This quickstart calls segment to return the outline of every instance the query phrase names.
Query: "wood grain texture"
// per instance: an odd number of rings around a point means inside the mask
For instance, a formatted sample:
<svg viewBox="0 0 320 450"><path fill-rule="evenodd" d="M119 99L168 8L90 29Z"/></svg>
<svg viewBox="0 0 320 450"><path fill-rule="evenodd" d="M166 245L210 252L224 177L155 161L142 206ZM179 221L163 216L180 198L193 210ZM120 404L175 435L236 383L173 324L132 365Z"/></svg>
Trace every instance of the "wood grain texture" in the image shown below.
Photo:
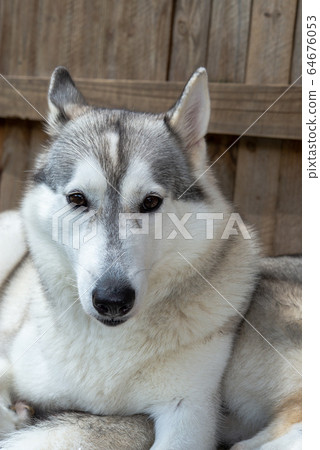
<svg viewBox="0 0 320 450"><path fill-rule="evenodd" d="M229 0L224 2L220 0L213 0L207 60L207 68L210 81L225 82L244 82L247 56L247 50L250 26L251 4L253 0Z"/></svg>
<svg viewBox="0 0 320 450"><path fill-rule="evenodd" d="M264 252L269 255L273 253L274 232L276 220L277 195L280 169L281 147L281 141L258 138L257 139L243 138L238 156L234 201L240 212L243 218L255 227L259 234Z"/></svg>
<svg viewBox="0 0 320 450"><path fill-rule="evenodd" d="M275 241L277 214L279 177L281 176L281 155L282 141L273 141L257 139L256 142L244 140L239 144L239 149L235 190L235 200L241 212L245 218L255 225L259 233L265 253L271 255L277 253ZM289 83L290 77L291 63L297 4L297 0L271 0L267 2L260 0L253 0L250 37L248 51L248 58L245 78L247 83L253 84L270 83ZM295 244L298 248L300 236L296 236Z"/></svg>
<svg viewBox="0 0 320 450"><path fill-rule="evenodd" d="M293 52L291 66L291 72L290 83L293 83L302 73L302 0L298 0L298 4L297 11L295 28ZM302 78L297 81L297 85L302 85Z"/></svg>
<svg viewBox="0 0 320 450"><path fill-rule="evenodd" d="M177 0L174 17L172 42L171 43L171 54L169 72L169 80L182 81L186 81L187 77L191 75L197 68L206 64L206 56L208 41L208 35L211 6L211 0Z"/></svg>
<svg viewBox="0 0 320 450"><path fill-rule="evenodd" d="M235 141L237 137L235 136L213 135L208 135L207 140L208 155L212 165L212 169L217 179L222 192L229 201L232 201L234 196L234 191L236 171L238 150L238 141L236 144L232 145ZM223 154L231 145L232 147L224 154Z"/></svg>
<svg viewBox="0 0 320 450"><path fill-rule="evenodd" d="M36 156L41 152L42 152L45 146L48 142L48 136L44 130L43 123L34 121L30 123L30 138L28 164L28 170L30 171L33 169Z"/></svg>
<svg viewBox="0 0 320 450"><path fill-rule="evenodd" d="M302 144L298 141L288 141L284 140L282 144L280 166L279 181L277 197L276 216L273 250L274 255L293 254L302 253L302 179L301 175L302 167Z"/></svg>
<svg viewBox="0 0 320 450"><path fill-rule="evenodd" d="M27 122L19 123L17 121L5 127L5 135L3 141L1 161L0 200L0 211L18 207L22 192L25 180L29 162L29 152L30 130Z"/></svg>
<svg viewBox="0 0 320 450"><path fill-rule="evenodd" d="M7 134L7 121L4 119L0 119L0 184L1 182L1 175L3 171L4 157L3 159L4 147L4 142L6 138Z"/></svg>
<svg viewBox="0 0 320 450"><path fill-rule="evenodd" d="M211 111L211 117L209 125L209 133L240 135L284 92L287 86L250 86L242 84L222 83L210 83ZM164 112L173 105L182 90L184 83L176 82L146 82L123 80L90 80L78 79L77 85L91 104L113 108L123 108L139 111ZM301 87L293 88L262 117L246 134L252 136L281 137L295 139L301 139ZM39 120L39 114L26 103L4 80L0 80L0 116ZM8 77L9 80L41 114L45 115L47 108L46 96L49 82L49 78L21 77Z"/></svg>
<svg viewBox="0 0 320 450"><path fill-rule="evenodd" d="M249 43L247 68L246 75L246 82L250 84L279 83L289 83L292 50L295 22L297 4L297 0L257 0L253 0L253 4L251 24L251 31Z"/></svg>
<svg viewBox="0 0 320 450"><path fill-rule="evenodd" d="M155 80L165 80L167 75L172 7L172 0L91 0L54 0L27 0L2 0L0 5L1 9L0 28L0 72L5 74L47 76L59 65L66 65L77 77L104 78L121 78Z"/></svg>

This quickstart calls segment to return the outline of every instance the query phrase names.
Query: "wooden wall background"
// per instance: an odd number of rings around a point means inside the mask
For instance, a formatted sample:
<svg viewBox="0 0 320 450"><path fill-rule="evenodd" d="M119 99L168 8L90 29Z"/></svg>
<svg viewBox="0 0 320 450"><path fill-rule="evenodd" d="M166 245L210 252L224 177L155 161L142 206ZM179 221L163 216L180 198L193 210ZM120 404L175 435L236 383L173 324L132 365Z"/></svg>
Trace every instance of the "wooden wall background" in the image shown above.
<svg viewBox="0 0 320 450"><path fill-rule="evenodd" d="M66 65L90 101L103 105L160 111L169 107L193 70L201 65L207 66L212 100L212 116L209 127L208 146L212 161L222 154L237 138L301 74L301 0L54 0L0 0L0 71L44 116L46 112L46 92L50 74L57 65ZM255 225L260 233L265 252L272 255L301 253L301 78L214 166L224 192L233 201L244 218ZM0 77L0 210L18 206L27 172L31 168L34 157L45 140L40 116Z"/></svg>

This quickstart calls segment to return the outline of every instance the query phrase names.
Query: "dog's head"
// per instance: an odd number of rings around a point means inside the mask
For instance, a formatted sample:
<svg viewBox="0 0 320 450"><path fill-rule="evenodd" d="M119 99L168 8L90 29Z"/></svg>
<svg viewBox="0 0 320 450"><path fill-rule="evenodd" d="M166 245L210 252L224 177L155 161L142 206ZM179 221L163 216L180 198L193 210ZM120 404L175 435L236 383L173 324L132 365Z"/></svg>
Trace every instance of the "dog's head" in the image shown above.
<svg viewBox="0 0 320 450"><path fill-rule="evenodd" d="M87 313L108 325L118 325L137 314L146 300L151 303L161 297L160 293L170 294L170 283L177 280L187 265L183 257L191 262L208 250L208 235L206 214L225 210L225 204L217 188L212 185L209 171L202 175L207 169L205 137L210 113L210 105L206 71L202 67L193 74L173 108L163 114L149 114L89 107L66 69L59 67L54 72L50 82L48 128L51 138L50 146L38 159L31 187L24 202L24 212L31 249L42 277L48 277L49 272L59 273L63 283L75 284L83 308Z"/></svg>

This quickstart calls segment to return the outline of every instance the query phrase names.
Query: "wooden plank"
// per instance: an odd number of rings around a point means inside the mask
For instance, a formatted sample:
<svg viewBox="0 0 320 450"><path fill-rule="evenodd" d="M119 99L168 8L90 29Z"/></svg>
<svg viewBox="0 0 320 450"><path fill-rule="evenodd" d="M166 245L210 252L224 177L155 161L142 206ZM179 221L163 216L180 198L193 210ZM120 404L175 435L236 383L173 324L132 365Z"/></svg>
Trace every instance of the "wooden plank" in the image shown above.
<svg viewBox="0 0 320 450"><path fill-rule="evenodd" d="M281 141L259 138L253 139L247 138L243 138L238 156L235 193L234 201L244 219L254 226L256 230L258 230L264 252L268 254L272 254L274 238L274 233L276 218L275 211L277 203L277 198L281 152Z"/></svg>
<svg viewBox="0 0 320 450"><path fill-rule="evenodd" d="M30 122L30 145L29 149L28 168L29 171L33 169L36 156L41 152L42 152L48 140L48 136L44 130L43 123L39 122Z"/></svg>
<svg viewBox="0 0 320 450"><path fill-rule="evenodd" d="M235 200L239 206L241 213L256 226L261 238L264 250L268 254L272 255L275 251L278 185L281 168L280 161L282 142L258 139L252 144L254 151L249 147L247 139L241 142L239 148L235 193ZM271 83L289 83L291 61L297 2L296 0L271 0L267 2L260 0L253 0L253 4L246 76L246 82L250 84Z"/></svg>
<svg viewBox="0 0 320 450"><path fill-rule="evenodd" d="M4 119L0 119L0 184L1 182L1 175L3 171L3 166L4 160L3 156L4 150L4 142L7 135L7 120Z"/></svg>
<svg viewBox="0 0 320 450"><path fill-rule="evenodd" d="M2 171L0 187L0 211L18 207L21 196L26 175L26 169L28 168L30 131L28 127L28 123L15 122L8 124L3 144L3 151L1 161L1 165Z"/></svg>
<svg viewBox="0 0 320 450"><path fill-rule="evenodd" d="M246 78L246 82L250 84L281 83L289 83L290 69L297 3L297 0L270 0L266 2L265 0L253 0L253 6L251 24L251 34L249 44L248 58Z"/></svg>
<svg viewBox="0 0 320 450"><path fill-rule="evenodd" d="M209 125L209 133L240 135L285 91L286 86L250 86L241 84L225 83L209 83L212 113ZM175 102L183 87L183 83L177 82L150 82L111 80L86 80L78 79L77 84L90 103L111 108L123 108L139 111L164 112ZM280 137L294 139L301 139L301 87L292 87L246 134L252 136ZM27 119L39 120L40 118L37 112L20 97L4 80L0 80L0 117L17 117ZM46 98L49 79L33 77L8 77L9 80L41 114L45 114L47 109L47 102Z"/></svg>
<svg viewBox="0 0 320 450"><path fill-rule="evenodd" d="M23 75L27 73L33 74L33 68L35 61L35 57L33 49L35 48L35 35L34 30L36 27L34 21L34 15L36 8L37 0L29 0L27 4L23 5L22 1L16 0L10 1L0 1L0 73L8 74L13 72L18 75Z"/></svg>
<svg viewBox="0 0 320 450"><path fill-rule="evenodd" d="M247 54L247 49L250 25L251 4L253 0L229 0L226 2L219 0L213 0L207 62L208 75L210 81L225 82L244 82Z"/></svg>
<svg viewBox="0 0 320 450"><path fill-rule="evenodd" d="M208 156L213 165L212 169L218 181L218 184L226 198L230 201L232 201L234 196L234 191L236 171L238 150L238 141L235 145L231 145L236 141L236 136L213 135L209 135L207 139ZM225 150L231 146L233 146L224 154Z"/></svg>
<svg viewBox="0 0 320 450"><path fill-rule="evenodd" d="M273 253L277 255L301 253L302 249L302 244L301 240L302 234L302 179L301 175L302 167L302 153L301 142L297 141L291 141L285 140L282 145L280 167L280 171L278 195L276 213L275 234L275 238L273 246Z"/></svg>
<svg viewBox="0 0 320 450"><path fill-rule="evenodd" d="M24 122L13 120L7 120L1 119L0 124L0 171L1 175L0 182L0 211L11 209L18 207L21 199L25 182L31 171L33 170L35 157L42 149L47 137L40 122Z"/></svg>
<svg viewBox="0 0 320 450"><path fill-rule="evenodd" d="M219 0L213 0L212 7L208 50L207 55L207 67L209 80L217 82L242 83L245 81L245 73L247 54L247 48L250 26L251 4L253 0L228 0L228 2L223 2ZM218 136L216 135L211 137L208 143L208 151L210 159L214 165L213 169L216 175L223 193L231 202L234 198L235 192L238 152L238 150L241 140L233 144L237 137ZM251 122L238 134L242 134L255 119L251 116L250 118ZM218 116L220 112L212 111L212 114ZM244 116L248 121L249 117L244 112ZM250 135L252 130L248 130L247 134ZM224 153L231 145L233 145L226 153ZM229 121L230 116L225 119ZM256 94L252 93L254 98Z"/></svg>
<svg viewBox="0 0 320 450"><path fill-rule="evenodd" d="M211 11L211 0L207 0L200 2L193 0L178 0L176 5L174 19L174 26L171 50L171 55L169 77L170 80L181 80L185 81L187 75L201 65L205 65L206 61L208 35ZM232 202L236 167L237 147L236 143L222 158L218 159L223 153L236 139L235 135L228 136L214 134L216 135L208 135L207 142L208 155L210 162L214 163L213 169L217 182L225 196ZM213 121L217 118L222 119L221 124L230 123L230 117L221 118L221 111L217 111L217 105L213 105L212 116ZM228 95L222 95L221 99L225 102L224 107L228 104L227 99ZM217 93L213 88L211 97L213 98ZM215 21L213 25L219 25Z"/></svg>
<svg viewBox="0 0 320 450"><path fill-rule="evenodd" d="M159 80L166 80L169 52L170 31L172 15L172 0L151 1L147 0L91 0L54 0L29 0L25 2L19 0L1 1L0 38L0 71L5 74L48 76L57 65L66 65L77 77L105 78L121 78Z"/></svg>
<svg viewBox="0 0 320 450"><path fill-rule="evenodd" d="M291 68L291 72L290 83L293 83L302 73L302 1L298 0L298 6L296 20L295 28L294 43L292 59ZM302 77L297 83L297 85L302 85Z"/></svg>
<svg viewBox="0 0 320 450"><path fill-rule="evenodd" d="M200 2L197 0L178 0L176 4L174 17L173 30L173 34L171 46L171 54L169 72L169 80L181 81L185 81L187 77L193 73L197 68L206 64L206 60L207 42L209 26L211 5L211 0L204 0Z"/></svg>

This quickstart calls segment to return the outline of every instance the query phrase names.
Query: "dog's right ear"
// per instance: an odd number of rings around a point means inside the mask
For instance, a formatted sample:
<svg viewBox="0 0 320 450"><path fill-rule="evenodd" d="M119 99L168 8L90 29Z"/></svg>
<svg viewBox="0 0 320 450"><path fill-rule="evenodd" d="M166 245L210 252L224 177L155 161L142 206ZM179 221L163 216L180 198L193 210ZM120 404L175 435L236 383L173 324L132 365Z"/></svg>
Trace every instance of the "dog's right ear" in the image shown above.
<svg viewBox="0 0 320 450"><path fill-rule="evenodd" d="M172 109L167 112L165 120L180 137L185 144L186 148L190 148L200 141L206 134L210 116L210 100L208 86L208 79L206 70L202 67L201 67L195 71L187 83L180 97Z"/></svg>
<svg viewBox="0 0 320 450"><path fill-rule="evenodd" d="M86 101L75 85L67 69L63 67L57 67L54 71L51 77L48 95L49 114L48 115L48 125L47 129L50 135L54 135L58 134L63 126L69 121L83 114L88 108Z"/></svg>

